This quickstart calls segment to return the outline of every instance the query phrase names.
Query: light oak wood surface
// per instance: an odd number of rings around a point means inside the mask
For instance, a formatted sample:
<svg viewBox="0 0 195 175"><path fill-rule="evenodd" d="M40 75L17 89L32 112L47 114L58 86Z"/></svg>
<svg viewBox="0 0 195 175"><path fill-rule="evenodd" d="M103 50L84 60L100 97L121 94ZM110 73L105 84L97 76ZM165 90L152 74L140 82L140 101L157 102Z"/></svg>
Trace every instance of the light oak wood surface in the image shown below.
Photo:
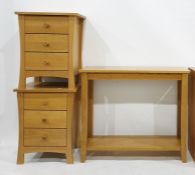
<svg viewBox="0 0 195 175"><path fill-rule="evenodd" d="M85 16L82 15L77 13L70 13L56 12L24 12L18 11L16 12L15 13L15 14L20 15L24 15L28 16L28 15L32 16L30 15L37 16L73 16L83 19L85 19Z"/></svg>
<svg viewBox="0 0 195 175"><path fill-rule="evenodd" d="M73 149L75 146L76 140L75 136L76 132L74 127L76 122L75 117L77 106L75 106L76 91L69 91L67 87L65 92L54 92L58 90L54 87L52 92L39 92L31 90L30 92L24 89L22 91L16 90L18 97L19 121L19 138L18 153L17 164L24 164L24 154L34 152L57 152L66 154L66 160L68 164L73 163Z"/></svg>
<svg viewBox="0 0 195 175"><path fill-rule="evenodd" d="M16 12L19 18L20 36L20 58L21 56L20 74L19 89L24 89L26 86L26 78L30 77L34 77L36 83L41 81L43 77L58 77L63 78L68 80L68 88L72 89L76 87L76 77L78 74L78 69L81 68L81 56L82 32L83 22L85 18L81 15L74 13L59 13L21 12ZM52 59L55 57L57 59Z"/></svg>
<svg viewBox="0 0 195 175"><path fill-rule="evenodd" d="M19 140L17 164L24 164L24 154L34 152L57 152L66 154L67 163L69 164L73 163L73 149L75 146L77 138L75 136L78 132L74 126L78 126L76 118L78 118L77 106L75 102L78 88L77 84L78 80L78 69L81 68L81 60L82 28L85 17L76 13L58 13L36 12L16 12L19 20L20 38L20 76L18 89L13 90L18 93L19 125ZM45 77L54 77L66 79L66 82L44 82ZM34 77L34 83L27 83L26 80L29 77Z"/></svg>
<svg viewBox="0 0 195 175"><path fill-rule="evenodd" d="M189 101L188 112L189 116L188 125L188 144L189 150L194 161L195 161L195 69L194 67L190 67L192 68L188 68L190 69L189 84Z"/></svg>
<svg viewBox="0 0 195 175"><path fill-rule="evenodd" d="M79 70L81 74L81 100L82 108L81 127L82 131L81 132L80 161L85 162L87 154L87 151L152 151L175 151L180 152L182 162L187 162L186 154L187 116L187 110L188 88L188 75L189 71L187 68L177 67L95 67L85 67ZM178 105L177 112L178 110L177 132L177 136L135 136L130 136L126 137L122 136L113 137L107 136L98 137L93 135L93 86L91 82L95 80L125 80L174 80L178 82Z"/></svg>
<svg viewBox="0 0 195 175"><path fill-rule="evenodd" d="M68 61L69 57L68 53L40 53L26 52L25 55L25 70L57 70L59 71L64 70L68 70Z"/></svg>
<svg viewBox="0 0 195 175"><path fill-rule="evenodd" d="M24 128L35 128L33 129L42 128L67 128L67 111L43 111L37 110L39 111L31 110L24 110Z"/></svg>
<svg viewBox="0 0 195 175"><path fill-rule="evenodd" d="M88 139L88 150L91 151L179 151L180 149L180 139L175 136L95 136L93 137Z"/></svg>
<svg viewBox="0 0 195 175"><path fill-rule="evenodd" d="M170 74L177 73L189 73L189 71L187 67L142 67L120 66L86 66L79 70L82 74L82 72L91 73L140 73L138 74L145 73L172 73Z"/></svg>
<svg viewBox="0 0 195 175"><path fill-rule="evenodd" d="M17 164L23 164L24 162L24 137L23 130L24 122L24 118L23 105L24 107L23 100L23 94L21 93L17 93L18 107L18 113L19 125L19 129L18 144L18 149L17 160Z"/></svg>
<svg viewBox="0 0 195 175"><path fill-rule="evenodd" d="M66 142L67 142L65 138L66 138L66 129L24 129L24 146L66 146Z"/></svg>
<svg viewBox="0 0 195 175"><path fill-rule="evenodd" d="M35 110L67 110L67 94L55 93L25 93L24 96L24 109Z"/></svg>
<svg viewBox="0 0 195 175"><path fill-rule="evenodd" d="M64 34L68 34L69 32L69 28L68 17L54 16L25 16L25 33L51 33Z"/></svg>
<svg viewBox="0 0 195 175"><path fill-rule="evenodd" d="M68 35L49 34L48 34L25 34L25 51L38 52L58 52L56 53L64 52L68 52L69 45L68 44Z"/></svg>

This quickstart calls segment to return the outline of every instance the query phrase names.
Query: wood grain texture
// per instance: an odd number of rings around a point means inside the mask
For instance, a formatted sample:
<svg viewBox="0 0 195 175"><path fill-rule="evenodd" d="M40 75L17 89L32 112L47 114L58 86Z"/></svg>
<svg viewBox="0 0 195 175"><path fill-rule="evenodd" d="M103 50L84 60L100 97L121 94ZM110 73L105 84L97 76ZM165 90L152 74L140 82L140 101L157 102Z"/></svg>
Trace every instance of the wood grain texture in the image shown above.
<svg viewBox="0 0 195 175"><path fill-rule="evenodd" d="M24 146L66 146L67 141L66 138L66 129L24 129Z"/></svg>
<svg viewBox="0 0 195 175"><path fill-rule="evenodd" d="M24 154L34 152L53 152L62 153L66 154L67 162L69 164L73 163L73 149L75 145L75 128L72 126L75 126L74 113L77 107L74 108L75 103L74 99L77 92L75 91L71 91L66 88L66 93L62 92L58 93L57 92L53 93L44 92L34 93L29 93L28 90L17 91L18 96L19 118L19 137L18 156L17 160L18 164L24 163ZM57 91L58 88L52 88ZM43 102L45 104L42 106ZM24 109L29 108L31 109Z"/></svg>
<svg viewBox="0 0 195 175"><path fill-rule="evenodd" d="M24 96L24 109L35 110L67 110L67 94L55 93L25 93Z"/></svg>
<svg viewBox="0 0 195 175"><path fill-rule="evenodd" d="M19 86L20 89L24 89L26 84L26 78L30 77L34 77L36 83L40 83L41 77L56 77L63 78L68 80L68 88L71 89L75 88L76 81L76 77L78 74L78 69L80 65L81 60L81 43L82 33L79 31L82 31L82 25L79 24L81 20L83 24L84 16L74 13L61 13L21 12L16 12L19 16L20 31L21 53L20 79Z"/></svg>
<svg viewBox="0 0 195 175"><path fill-rule="evenodd" d="M178 138L181 138L181 81L177 81L177 134Z"/></svg>
<svg viewBox="0 0 195 175"><path fill-rule="evenodd" d="M75 148L80 148L80 137L81 129L80 131L81 125L80 121L81 115L81 88L79 87L77 92L75 96L74 111L74 125L75 131L74 129L75 135Z"/></svg>
<svg viewBox="0 0 195 175"><path fill-rule="evenodd" d="M89 92L88 99L88 112L89 110L88 114L89 112L88 116L89 114L88 121L88 137L92 137L93 135L93 130L94 122L93 124L94 120L93 112L94 96L94 83L91 79L89 82L89 89L88 94Z"/></svg>
<svg viewBox="0 0 195 175"><path fill-rule="evenodd" d="M86 148L90 151L179 151L180 149L180 140L175 136L95 136L93 137L88 139L88 148Z"/></svg>
<svg viewBox="0 0 195 175"><path fill-rule="evenodd" d="M88 79L91 80L110 80L108 79L117 80L130 80L128 79L134 80L138 80L136 79L143 80L180 80L182 79L182 75L179 73L173 73L175 74L167 73L127 73L129 72L123 73L108 73L104 72L106 73L88 73Z"/></svg>
<svg viewBox="0 0 195 175"><path fill-rule="evenodd" d="M14 13L21 16L23 15L27 15L26 16L30 15L31 17L31 15L35 16L39 15L37 16L75 16L82 19L85 19L85 16L82 15L77 13L69 13L55 12L21 12L18 11Z"/></svg>
<svg viewBox="0 0 195 175"><path fill-rule="evenodd" d="M189 150L194 161L195 161L195 68L190 68L191 73L190 71L189 84L189 106L188 111L189 115L188 126L188 144Z"/></svg>
<svg viewBox="0 0 195 175"><path fill-rule="evenodd" d="M40 111L28 110L24 110L24 128L67 128L67 111Z"/></svg>
<svg viewBox="0 0 195 175"><path fill-rule="evenodd" d="M20 16L18 17L19 21L19 25L20 41L20 74L18 88L25 88L26 80L25 70L24 65L24 57L25 59L24 52L24 46L25 48L24 39L24 16Z"/></svg>
<svg viewBox="0 0 195 175"><path fill-rule="evenodd" d="M82 67L84 68L80 69L80 72L97 73L140 73L173 73L189 73L189 72L188 68L182 67L137 67L119 66L90 66L86 67Z"/></svg>
<svg viewBox="0 0 195 175"><path fill-rule="evenodd" d="M82 89L81 98L82 109L81 134L81 146L80 153L81 157L80 161L83 162L86 160L87 151L152 151L179 151L183 162L186 162L186 133L187 115L188 75L189 71L184 68L160 68L156 67L151 68L125 67L103 67L99 68L95 67L88 68L84 68L80 70L81 74L81 85ZM90 87L90 82L93 80L102 80L100 79L109 80L125 80L123 79L130 80L174 80L178 81L178 130L177 136L170 137L168 136L155 136L151 137L145 136L140 137L140 136L135 137L131 136L123 137L120 136L116 137L112 137L108 136L100 137L92 136L92 123L93 115L91 112L91 103L89 106L92 90Z"/></svg>
<svg viewBox="0 0 195 175"><path fill-rule="evenodd" d="M66 151L67 162L68 164L72 164L73 162L73 150L74 138L75 134L73 130L73 128L74 122L73 124L74 118L74 113L73 109L74 103L74 98L75 94L71 93L69 93L68 96L68 105L67 107L69 112L67 118L67 123L69 127L68 126L67 133L67 153Z"/></svg>
<svg viewBox="0 0 195 175"><path fill-rule="evenodd" d="M68 17L54 16L25 16L25 33L51 33L64 34L68 34Z"/></svg>
<svg viewBox="0 0 195 175"><path fill-rule="evenodd" d="M68 53L40 53L30 52L26 52L25 55L25 70L53 70L53 71L57 70L59 71L64 70L68 70L68 61L69 57Z"/></svg>
<svg viewBox="0 0 195 175"><path fill-rule="evenodd" d="M83 32L84 22L81 18L79 21L79 61L78 65L79 69L81 69L83 64L82 60L82 56L83 42Z"/></svg>
<svg viewBox="0 0 195 175"><path fill-rule="evenodd" d="M27 153L41 152L41 153L45 152L60 153L66 154L66 146L40 146L42 147L38 146L40 147L35 146L37 147L31 146L27 146L29 147L24 147L24 152Z"/></svg>
<svg viewBox="0 0 195 175"><path fill-rule="evenodd" d="M20 136L18 152L18 163L24 163L24 153L37 152L56 152L65 153L67 157L67 163L73 163L73 150L76 131L74 127L76 122L74 118L74 112L77 116L76 108L74 99L76 92L77 94L76 78L78 71L80 49L80 30L79 21L83 21L84 16L74 13L67 13L25 12L16 12L19 16L21 51L20 81L17 89L13 90L18 93L18 105L21 106L19 114L20 126ZM57 77L67 79L67 82L61 84L57 83L53 84L48 82L47 83L43 82L43 77ZM34 79L34 84L26 84L26 78L33 77Z"/></svg>
<svg viewBox="0 0 195 175"><path fill-rule="evenodd" d="M183 74L182 76L181 87L181 159L183 163L187 162L187 157L186 153L187 153L186 147L187 137L187 114L188 98L188 76L187 74Z"/></svg>
<svg viewBox="0 0 195 175"><path fill-rule="evenodd" d="M81 113L82 117L81 118L81 137L80 154L80 160L82 163L85 162L87 153L87 146L88 130L88 85L87 74L85 73L84 72L81 76L81 108L82 106L81 111L82 109Z"/></svg>
<svg viewBox="0 0 195 175"><path fill-rule="evenodd" d="M17 160L17 164L23 164L24 162L24 147L23 140L24 136L23 131L24 120L23 107L24 103L23 102L23 93L19 93L17 94L18 104L18 112L19 126L19 130L18 145L18 151Z"/></svg>
<svg viewBox="0 0 195 175"><path fill-rule="evenodd" d="M49 34L25 34L24 38L25 40L25 51L38 52L68 52L69 45L68 44L68 35Z"/></svg>
<svg viewBox="0 0 195 175"><path fill-rule="evenodd" d="M69 17L69 42L68 40L69 44L69 59L70 57L69 64L69 69L68 76L71 77L68 82L68 87L70 88L74 88L75 86L74 65L74 59L75 61L74 54L74 37L75 39L74 34L75 22L75 18L73 17Z"/></svg>
<svg viewBox="0 0 195 175"><path fill-rule="evenodd" d="M32 70L30 71L26 71L26 77L52 77L65 78L69 78L68 75L68 71L40 71Z"/></svg>

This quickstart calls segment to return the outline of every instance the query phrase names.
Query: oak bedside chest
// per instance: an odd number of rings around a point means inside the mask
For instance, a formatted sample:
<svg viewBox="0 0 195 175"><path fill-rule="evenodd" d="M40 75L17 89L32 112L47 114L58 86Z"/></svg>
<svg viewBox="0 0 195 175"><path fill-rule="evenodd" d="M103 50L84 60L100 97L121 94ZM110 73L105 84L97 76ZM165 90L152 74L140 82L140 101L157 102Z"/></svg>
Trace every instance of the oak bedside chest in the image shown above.
<svg viewBox="0 0 195 175"><path fill-rule="evenodd" d="M64 78L68 80L68 88L75 88L76 75L78 74L78 70L81 66L81 59L82 39L83 21L85 17L76 13L57 13L35 12L15 12L19 17L20 40L21 58L19 88L24 88L26 83L26 77L37 77L36 80L40 82L40 77L59 77Z"/></svg>
<svg viewBox="0 0 195 175"><path fill-rule="evenodd" d="M17 163L20 164L24 163L24 153L39 152L49 152L66 153L67 163L73 163L73 148L76 144L77 136L77 112L77 108L78 82L77 80L78 70L81 66L82 37L83 23L85 17L76 13L57 13L35 12L16 12L19 18L20 42L20 75L18 89L16 89L18 99L19 121L19 142ZM30 77L34 78L32 83L28 84L26 79ZM64 82L56 82L55 78L62 78ZM53 78L52 82L46 81L46 78Z"/></svg>
<svg viewBox="0 0 195 175"><path fill-rule="evenodd" d="M19 122L19 137L18 156L17 163L20 164L24 163L24 153L39 152L49 152L66 153L67 163L73 163L73 156L72 152L76 141L75 139L76 135L76 116L77 108L75 100L76 96L77 89L72 90L68 90L68 88L64 88L64 84L58 83L42 83L38 85L34 85L34 83L27 85L25 89L16 89L18 100Z"/></svg>

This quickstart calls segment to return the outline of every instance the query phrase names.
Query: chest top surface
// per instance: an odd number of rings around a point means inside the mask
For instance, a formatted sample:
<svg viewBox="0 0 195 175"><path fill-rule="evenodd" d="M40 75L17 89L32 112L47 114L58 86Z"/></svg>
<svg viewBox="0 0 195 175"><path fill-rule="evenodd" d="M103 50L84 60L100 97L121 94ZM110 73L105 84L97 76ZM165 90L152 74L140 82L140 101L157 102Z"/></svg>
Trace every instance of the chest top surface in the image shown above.
<svg viewBox="0 0 195 175"><path fill-rule="evenodd" d="M73 16L83 19L85 19L85 16L82 15L77 13L69 13L55 12L15 12L15 14L20 15L24 15L29 16L27 15L34 16Z"/></svg>

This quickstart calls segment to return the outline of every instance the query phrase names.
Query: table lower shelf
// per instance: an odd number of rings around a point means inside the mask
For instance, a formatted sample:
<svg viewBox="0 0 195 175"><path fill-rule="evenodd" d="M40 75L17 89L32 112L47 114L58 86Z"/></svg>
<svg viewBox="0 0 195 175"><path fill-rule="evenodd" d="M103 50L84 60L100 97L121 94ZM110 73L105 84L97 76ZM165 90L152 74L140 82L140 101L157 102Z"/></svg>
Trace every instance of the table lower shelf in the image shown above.
<svg viewBox="0 0 195 175"><path fill-rule="evenodd" d="M180 151L180 139L176 136L95 136L91 138L88 138L88 142L87 149L89 151Z"/></svg>

